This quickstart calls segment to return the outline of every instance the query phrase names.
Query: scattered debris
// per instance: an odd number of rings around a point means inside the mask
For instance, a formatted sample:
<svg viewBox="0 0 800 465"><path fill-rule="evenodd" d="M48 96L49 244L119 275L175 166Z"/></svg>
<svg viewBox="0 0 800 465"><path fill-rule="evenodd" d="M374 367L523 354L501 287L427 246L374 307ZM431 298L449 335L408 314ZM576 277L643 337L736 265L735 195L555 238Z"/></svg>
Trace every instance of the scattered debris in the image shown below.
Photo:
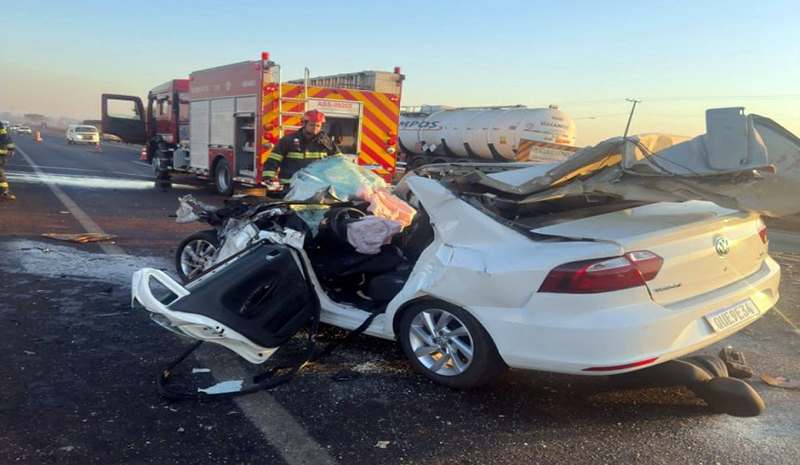
<svg viewBox="0 0 800 465"><path fill-rule="evenodd" d="M116 235L101 233L64 234L56 233L45 233L41 236L57 240L83 243L107 241L116 238Z"/></svg>
<svg viewBox="0 0 800 465"><path fill-rule="evenodd" d="M207 368L193 368L192 370L192 374L201 373L209 373L211 370Z"/></svg>
<svg viewBox="0 0 800 465"><path fill-rule="evenodd" d="M97 317L106 317L117 316L126 315L130 313L131 312L128 311L124 312L118 312L110 313L95 315Z"/></svg>
<svg viewBox="0 0 800 465"><path fill-rule="evenodd" d="M750 367L747 364L742 351L736 350L731 347L724 347L719 354L719 358L723 361L727 368L729 376L741 379L748 379L754 376L755 374L754 370Z"/></svg>
<svg viewBox="0 0 800 465"><path fill-rule="evenodd" d="M26 350L22 351L27 355L36 355L36 352Z"/></svg>
<svg viewBox="0 0 800 465"><path fill-rule="evenodd" d="M58 449L64 451L69 452L73 450L74 450L74 446L65 446Z"/></svg>
<svg viewBox="0 0 800 465"><path fill-rule="evenodd" d="M198 388L198 392L202 392L208 394L216 394L232 392L237 392L242 390L243 380L231 380L218 383L214 385L204 389L202 388Z"/></svg>
<svg viewBox="0 0 800 465"><path fill-rule="evenodd" d="M796 389L800 388L800 380L792 380L781 376L775 377L770 376L765 374L761 374L760 378L767 384L774 387L778 387L788 389Z"/></svg>
<svg viewBox="0 0 800 465"><path fill-rule="evenodd" d="M376 447L384 449L388 448L390 441L378 441L375 446Z"/></svg>

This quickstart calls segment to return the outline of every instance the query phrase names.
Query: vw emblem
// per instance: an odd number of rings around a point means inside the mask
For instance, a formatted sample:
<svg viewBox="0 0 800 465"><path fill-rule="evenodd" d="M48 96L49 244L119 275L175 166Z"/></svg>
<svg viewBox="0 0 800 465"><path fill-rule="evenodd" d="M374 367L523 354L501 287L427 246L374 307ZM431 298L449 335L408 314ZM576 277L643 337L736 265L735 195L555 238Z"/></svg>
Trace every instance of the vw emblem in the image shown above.
<svg viewBox="0 0 800 465"><path fill-rule="evenodd" d="M717 254L721 257L726 256L730 251L730 242L725 237L720 237L715 240L715 250Z"/></svg>

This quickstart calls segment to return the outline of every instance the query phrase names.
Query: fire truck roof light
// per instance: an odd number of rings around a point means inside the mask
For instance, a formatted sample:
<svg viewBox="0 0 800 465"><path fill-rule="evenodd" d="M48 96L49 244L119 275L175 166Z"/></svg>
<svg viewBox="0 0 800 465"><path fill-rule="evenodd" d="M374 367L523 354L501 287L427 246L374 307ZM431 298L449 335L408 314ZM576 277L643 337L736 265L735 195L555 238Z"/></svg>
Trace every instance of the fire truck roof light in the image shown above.
<svg viewBox="0 0 800 465"><path fill-rule="evenodd" d="M401 66L400 68L399 66L394 68L394 73L396 74L400 74L401 72Z"/></svg>
<svg viewBox="0 0 800 465"><path fill-rule="evenodd" d="M262 60L266 60L265 61L269 60L269 53L267 52L262 52L261 56Z"/></svg>

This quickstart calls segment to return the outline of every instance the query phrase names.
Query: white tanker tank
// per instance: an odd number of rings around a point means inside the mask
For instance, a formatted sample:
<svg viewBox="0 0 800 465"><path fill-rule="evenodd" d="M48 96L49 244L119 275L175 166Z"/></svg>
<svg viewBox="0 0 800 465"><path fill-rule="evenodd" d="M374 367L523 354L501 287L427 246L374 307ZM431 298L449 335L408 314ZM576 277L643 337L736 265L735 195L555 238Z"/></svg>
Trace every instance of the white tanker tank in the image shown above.
<svg viewBox="0 0 800 465"><path fill-rule="evenodd" d="M440 106L423 106L401 112L398 136L401 150L406 153L406 161L411 169L425 164L472 160L489 162L522 161L556 162L564 160L579 148L574 146L576 138L576 127L571 118L556 107L530 109L523 106L503 107L451 108Z"/></svg>

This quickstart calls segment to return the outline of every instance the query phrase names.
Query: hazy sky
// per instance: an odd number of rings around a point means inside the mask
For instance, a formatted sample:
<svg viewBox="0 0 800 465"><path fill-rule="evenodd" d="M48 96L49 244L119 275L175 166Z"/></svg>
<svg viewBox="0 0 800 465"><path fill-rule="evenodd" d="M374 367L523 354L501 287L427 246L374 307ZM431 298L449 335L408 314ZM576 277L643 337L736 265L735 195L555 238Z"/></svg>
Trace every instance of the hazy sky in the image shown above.
<svg viewBox="0 0 800 465"><path fill-rule="evenodd" d="M185 78L194 70L259 58L263 50L284 67L284 78L299 78L307 65L314 76L371 69L390 71L400 65L406 77L402 99L403 105L444 104L455 106L514 104L537 106L557 104L577 121L579 146L622 134L630 107L625 98L642 99L632 125L631 133L662 132L693 136L704 132L704 109L713 107L744 106L748 112L770 117L800 136L800 4L799 0L643 1L403 1L285 2L263 1L139 1L118 5L108 1L6 1L2 7L3 51L0 55L0 110L98 119L101 92L144 95L154 86L174 78Z"/></svg>

